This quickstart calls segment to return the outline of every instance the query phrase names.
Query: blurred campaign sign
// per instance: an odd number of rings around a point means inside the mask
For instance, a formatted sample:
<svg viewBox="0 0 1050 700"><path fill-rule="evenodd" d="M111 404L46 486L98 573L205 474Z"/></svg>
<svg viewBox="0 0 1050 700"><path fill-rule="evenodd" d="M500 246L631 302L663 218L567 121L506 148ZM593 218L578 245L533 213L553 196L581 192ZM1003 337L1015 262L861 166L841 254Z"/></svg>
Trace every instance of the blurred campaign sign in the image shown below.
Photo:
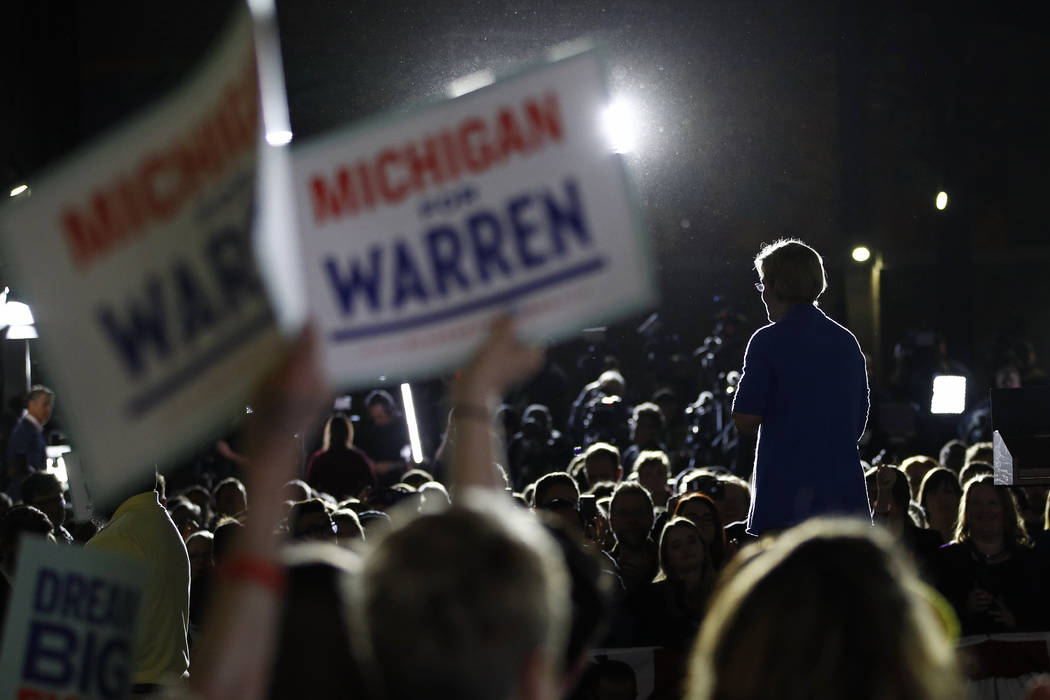
<svg viewBox="0 0 1050 700"><path fill-rule="evenodd" d="M277 355L281 343L251 245L259 129L259 99L252 22L244 7L193 76L156 104L62 164L33 185L31 198L10 204L0 216L7 262L19 288L34 309L44 356L96 502L108 502L134 478L190 449L243 409L246 396Z"/></svg>
<svg viewBox="0 0 1050 700"><path fill-rule="evenodd" d="M33 698L76 698L80 700L115 700L126 696L131 676L137 619L146 572L142 564L118 555L75 547L61 546L38 537L26 537L21 541L17 572L9 604L0 656L0 700L29 700Z"/></svg>
<svg viewBox="0 0 1050 700"><path fill-rule="evenodd" d="M293 167L308 300L324 339L324 360L329 379L349 385L375 382L377 377L408 378L446 369L467 357L498 312L513 312L525 337L549 341L652 305L655 295L647 247L630 200L622 163L603 128L603 113L609 103L597 53L589 52L543 65L465 95L406 115L380 118L367 125L313 140L293 151Z"/></svg>

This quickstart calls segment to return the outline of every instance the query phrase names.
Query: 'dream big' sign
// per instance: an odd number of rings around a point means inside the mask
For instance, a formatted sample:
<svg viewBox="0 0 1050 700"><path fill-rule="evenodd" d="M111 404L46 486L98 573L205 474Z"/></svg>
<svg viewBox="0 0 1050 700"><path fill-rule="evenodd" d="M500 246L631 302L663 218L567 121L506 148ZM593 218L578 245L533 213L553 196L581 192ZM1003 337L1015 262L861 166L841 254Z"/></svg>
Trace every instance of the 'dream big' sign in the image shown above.
<svg viewBox="0 0 1050 700"><path fill-rule="evenodd" d="M104 502L136 472L170 460L237 413L248 392L278 352L279 339L250 245L259 125L259 98L251 21L244 6L237 19L194 77L166 98L34 184L31 198L6 207L2 222L4 246L19 295L31 304L39 326L42 348L58 393L58 403L71 426L95 502Z"/></svg>
<svg viewBox="0 0 1050 700"><path fill-rule="evenodd" d="M107 552L60 545L36 537L24 537L20 545L18 569L10 599L0 654L0 700L115 700L126 697L134 659L135 635L146 572L141 563Z"/></svg>
<svg viewBox="0 0 1050 700"><path fill-rule="evenodd" d="M495 313L513 311L526 337L552 339L649 305L655 300L646 247L628 199L622 165L603 134L600 115L608 103L596 54L587 53L525 73L410 116L314 141L294 152L295 183L310 305L324 335L326 369L333 380L350 384L374 382L379 375L404 378L444 369L461 360L475 347Z"/></svg>

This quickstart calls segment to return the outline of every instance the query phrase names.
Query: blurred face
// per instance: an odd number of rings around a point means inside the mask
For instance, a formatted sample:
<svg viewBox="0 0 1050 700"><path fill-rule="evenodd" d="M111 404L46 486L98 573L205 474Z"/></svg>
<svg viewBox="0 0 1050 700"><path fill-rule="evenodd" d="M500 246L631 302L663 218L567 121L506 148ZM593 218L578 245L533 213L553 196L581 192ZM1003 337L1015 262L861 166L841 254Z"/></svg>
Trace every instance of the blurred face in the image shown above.
<svg viewBox="0 0 1050 700"><path fill-rule="evenodd" d="M637 547L644 543L648 536L653 524L653 511L644 495L636 493L623 493L614 498L611 508L610 519L610 524L619 542L628 547Z"/></svg>
<svg viewBox="0 0 1050 700"><path fill-rule="evenodd" d="M377 425L383 426L389 424L391 421L391 416L383 404L377 404L370 405L368 409L371 419Z"/></svg>
<svg viewBox="0 0 1050 700"><path fill-rule="evenodd" d="M52 398L46 395L41 396L28 402L27 403L27 412L31 414L41 425L46 424L50 418L53 410L53 402Z"/></svg>
<svg viewBox="0 0 1050 700"><path fill-rule="evenodd" d="M631 428L633 443L641 445L654 442L659 438L659 421L647 415L641 415L638 420L633 422Z"/></svg>
<svg viewBox="0 0 1050 700"><path fill-rule="evenodd" d="M57 482L49 486L45 493L38 494L31 505L42 511L51 521L56 528L64 523L65 517L65 500L60 487Z"/></svg>
<svg viewBox="0 0 1050 700"><path fill-rule="evenodd" d="M705 544L709 546L714 542L716 527L715 518L709 506L705 503L696 499L688 501L679 509L677 514L687 518L696 525Z"/></svg>
<svg viewBox="0 0 1050 700"><path fill-rule="evenodd" d="M959 502L961 498L960 494L948 484L944 483L928 491L926 497L926 507L930 518L950 518L953 523L958 513Z"/></svg>
<svg viewBox="0 0 1050 700"><path fill-rule="evenodd" d="M553 501L558 500L567 502L576 507L578 506L578 494L569 484L556 483L545 487L542 499L542 502L537 502L537 507L544 507Z"/></svg>
<svg viewBox="0 0 1050 700"><path fill-rule="evenodd" d="M619 477L619 466L612 457L599 454L595 454L588 458L586 464L585 468L588 479L588 483L592 485L602 481L617 481Z"/></svg>
<svg viewBox="0 0 1050 700"><path fill-rule="evenodd" d="M641 484L646 487L655 498L659 495L666 493L667 470L662 463L654 460L645 463L640 466L638 470L638 479Z"/></svg>
<svg viewBox="0 0 1050 700"><path fill-rule="evenodd" d="M994 486L986 484L976 484L971 487L968 495L966 508L967 518L971 532L976 536L1001 536L1004 531L1004 513L1002 505Z"/></svg>
<svg viewBox="0 0 1050 700"><path fill-rule="evenodd" d="M675 576L679 578L687 574L700 571L703 565L705 553L704 544L695 530L687 527L677 526L668 531L665 546L666 565Z"/></svg>
<svg viewBox="0 0 1050 700"><path fill-rule="evenodd" d="M719 504L721 513L726 524L746 520L750 509L750 494L747 488L739 484L726 482L724 486L724 500Z"/></svg>
<svg viewBox="0 0 1050 700"><path fill-rule="evenodd" d="M313 539L331 541L336 541L336 527L327 511L320 513L309 513L302 516L297 523L294 535L295 539Z"/></svg>
<svg viewBox="0 0 1050 700"><path fill-rule="evenodd" d="M187 548L191 569L191 577L196 578L212 566L212 540L205 537L193 537L187 543Z"/></svg>
<svg viewBox="0 0 1050 700"><path fill-rule="evenodd" d="M216 506L217 512L223 515L238 516L246 510L246 497L244 491L236 486L231 484L222 488L216 498Z"/></svg>

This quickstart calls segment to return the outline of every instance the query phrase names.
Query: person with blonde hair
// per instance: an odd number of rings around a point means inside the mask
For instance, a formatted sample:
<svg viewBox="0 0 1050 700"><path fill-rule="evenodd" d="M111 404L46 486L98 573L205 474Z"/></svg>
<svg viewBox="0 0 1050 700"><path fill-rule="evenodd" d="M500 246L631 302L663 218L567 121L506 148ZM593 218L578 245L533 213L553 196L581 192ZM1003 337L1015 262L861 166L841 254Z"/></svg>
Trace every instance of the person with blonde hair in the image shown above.
<svg viewBox="0 0 1050 700"><path fill-rule="evenodd" d="M782 530L818 515L871 516L857 444L865 428L869 404L865 358L853 333L826 316L817 306L817 299L827 286L821 258L815 250L800 241L786 238L764 248L753 262L761 280L756 284L771 323L757 330L749 341L733 406L734 419L740 434L758 434L747 531L754 535Z"/></svg>
<svg viewBox="0 0 1050 700"><path fill-rule="evenodd" d="M965 696L945 618L937 613L936 596L925 587L885 534L860 520L814 519L775 538L747 548L720 580L691 658L686 700L839 700L955 700Z"/></svg>

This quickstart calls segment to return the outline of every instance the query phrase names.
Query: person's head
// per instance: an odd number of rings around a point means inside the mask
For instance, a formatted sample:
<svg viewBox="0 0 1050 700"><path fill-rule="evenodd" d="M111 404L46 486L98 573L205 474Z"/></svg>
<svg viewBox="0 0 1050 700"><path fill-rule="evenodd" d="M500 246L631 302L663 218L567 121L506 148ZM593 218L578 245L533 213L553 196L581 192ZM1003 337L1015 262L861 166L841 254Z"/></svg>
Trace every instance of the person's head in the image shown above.
<svg viewBox="0 0 1050 700"><path fill-rule="evenodd" d="M959 475L959 479L960 483L963 487L971 481L977 478L994 475L994 468L991 463L982 461L970 461L963 468Z"/></svg>
<svg viewBox="0 0 1050 700"><path fill-rule="evenodd" d="M912 494L918 493L921 484L925 475L931 470L940 466L933 457L922 455L916 455L906 458L901 462L900 467L907 475L910 483Z"/></svg>
<svg viewBox="0 0 1050 700"><path fill-rule="evenodd" d="M307 500L312 497L311 490L309 486L303 481L299 479L295 479L287 482L282 486L282 500L297 502Z"/></svg>
<svg viewBox="0 0 1050 700"><path fill-rule="evenodd" d="M670 461L666 453L662 451L641 451L635 461L634 468L638 482L642 485L653 495L654 499L662 496L663 500L659 505L666 503L667 485L670 469Z"/></svg>
<svg viewBox="0 0 1050 700"><path fill-rule="evenodd" d="M27 475L22 484L22 500L23 504L35 507L44 513L56 528L64 523L65 515L65 500L59 480L52 472L37 471Z"/></svg>
<svg viewBox="0 0 1050 700"><path fill-rule="evenodd" d="M526 409L522 420L534 423L542 435L547 437L550 433L553 425L553 421L551 413L548 407L542 404L531 404Z"/></svg>
<svg viewBox="0 0 1050 700"><path fill-rule="evenodd" d="M719 514L723 523L727 525L732 523L746 520L749 514L751 499L751 492L749 484L741 478L731 475L719 476L719 480L723 485L721 501L717 504Z"/></svg>
<svg viewBox="0 0 1050 700"><path fill-rule="evenodd" d="M367 395L365 401L366 408L373 423L379 426L385 426L393 422L397 415L396 405L392 396L384 390L374 390Z"/></svg>
<svg viewBox="0 0 1050 700"><path fill-rule="evenodd" d="M234 546L244 527L239 521L230 517L225 517L220 520L213 534L213 560L216 565L221 565L234 550Z"/></svg>
<svg viewBox="0 0 1050 700"><path fill-rule="evenodd" d="M421 498L421 502L419 508L420 512L425 512L434 513L439 512L451 504L451 499L446 488L439 482L433 481L429 481L421 485L418 492Z"/></svg>
<svg viewBox="0 0 1050 700"><path fill-rule="evenodd" d="M632 443L643 446L659 442L663 435L665 424L665 418L662 410L656 403L646 402L636 406L633 411L629 422L630 434Z"/></svg>
<svg viewBox="0 0 1050 700"><path fill-rule="evenodd" d="M190 564L192 578L196 578L210 570L214 564L213 554L214 540L214 534L206 530L200 530L190 535L186 542L186 546Z"/></svg>
<svg viewBox="0 0 1050 700"><path fill-rule="evenodd" d="M890 493L888 494L879 491L878 495L881 500L889 499L889 505L892 510L900 514L907 515L911 498L911 488L909 479L903 470L893 465L889 465L879 468L881 472L892 478ZM885 509L887 504L883 503L881 507ZM881 476L877 475L876 484Z"/></svg>
<svg viewBox="0 0 1050 700"><path fill-rule="evenodd" d="M702 493L691 493L681 498L676 504L674 516L688 518L697 528L711 556L713 564L717 567L721 566L725 557L726 543L723 522L717 505L711 497Z"/></svg>
<svg viewBox="0 0 1050 700"><path fill-rule="evenodd" d="M623 482L617 486L610 503L610 526L620 545L630 549L642 547L649 538L654 522L654 510L651 496L645 486L632 482Z"/></svg>
<svg viewBox="0 0 1050 700"><path fill-rule="evenodd" d="M211 493L203 486L199 485L195 485L183 490L180 495L184 497L196 505L201 510L201 526L208 526L211 520L213 510Z"/></svg>
<svg viewBox="0 0 1050 700"><path fill-rule="evenodd" d="M941 449L939 455L939 460L940 465L958 474L965 465L966 457L966 444L959 440L953 439L944 444Z"/></svg>
<svg viewBox="0 0 1050 700"><path fill-rule="evenodd" d="M404 483L418 490L425 484L434 481L433 476L426 470L415 468L405 473L400 482Z"/></svg>
<svg viewBox="0 0 1050 700"><path fill-rule="evenodd" d="M180 496L168 502L167 507L170 517L182 536L184 540L202 527L200 509L193 503L184 497Z"/></svg>
<svg viewBox="0 0 1050 700"><path fill-rule="evenodd" d="M354 432L351 422L347 417L341 414L333 414L326 422L324 430L322 449L327 450L333 449L338 450L346 449L352 444Z"/></svg>
<svg viewBox="0 0 1050 700"><path fill-rule="evenodd" d="M1004 545L1025 545L1028 541L1027 533L1013 494L1008 486L996 486L992 476L984 476L971 480L965 485L955 537L955 542L963 542L975 539L994 539L1001 538Z"/></svg>
<svg viewBox="0 0 1050 700"><path fill-rule="evenodd" d="M995 384L997 388L1020 388L1022 385L1022 379L1020 370L1014 365L1007 364L997 368L995 375Z"/></svg>
<svg viewBox="0 0 1050 700"><path fill-rule="evenodd" d="M337 510L331 514L331 519L335 526L336 530L336 538L339 545L346 546L356 541L364 541L364 531L357 515L351 508Z"/></svg>
<svg viewBox="0 0 1050 700"><path fill-rule="evenodd" d="M925 588L885 533L858 520L814 519L765 544L766 549L749 548L752 557L719 583L691 658L686 700L729 700L761 698L784 700L883 700L951 700L964 696L954 650Z"/></svg>
<svg viewBox="0 0 1050 700"><path fill-rule="evenodd" d="M928 521L932 524L943 516L950 518L952 531L954 531L954 523L957 516L962 493L958 477L955 473L943 467L938 467L927 472L923 479L919 489L918 501L927 515Z"/></svg>
<svg viewBox="0 0 1050 700"><path fill-rule="evenodd" d="M215 511L217 516L239 517L247 510L247 497L246 490L242 482L234 477L229 477L219 482L214 489Z"/></svg>
<svg viewBox="0 0 1050 700"><path fill-rule="evenodd" d="M796 239L782 239L763 247L754 260L754 266L759 275L762 288L762 298L771 322L777 321L790 306L814 303L826 288L826 279L821 256L811 247Z"/></svg>
<svg viewBox="0 0 1050 700"><path fill-rule="evenodd" d="M659 556L660 572L657 578L680 582L692 575L702 575L711 565L708 556L708 549L695 524L686 517L673 517L664 525L659 542Z"/></svg>
<svg viewBox="0 0 1050 700"><path fill-rule="evenodd" d="M422 515L390 533L365 555L361 574L353 580L352 627L357 654L373 672L374 692L390 700L442 697L472 700L499 698L555 697L569 612L568 583L560 555L539 522L516 508L495 514L481 504L478 508L456 505L439 514Z"/></svg>
<svg viewBox="0 0 1050 700"><path fill-rule="evenodd" d="M994 464L994 450L992 442L978 442L969 446L966 451L965 460L965 464L968 465L974 462L984 462L990 464Z"/></svg>
<svg viewBox="0 0 1050 700"><path fill-rule="evenodd" d="M603 394L611 396L622 396L625 390L625 380L622 374L617 370L613 369L609 369L602 372L597 380L599 389Z"/></svg>
<svg viewBox="0 0 1050 700"><path fill-rule="evenodd" d="M52 414L55 394L51 389L42 385L35 385L30 390L27 396L26 405L27 412L42 425L48 422Z"/></svg>
<svg viewBox="0 0 1050 700"><path fill-rule="evenodd" d="M567 472L552 472L542 477L537 481L533 494L533 505L535 509L547 511L560 520L566 528L575 531L580 531L582 526L580 522L579 509L580 494L576 482Z"/></svg>
<svg viewBox="0 0 1050 700"><path fill-rule="evenodd" d="M584 454L584 468L588 484L595 484L601 481L619 481L622 475L622 468L620 462L620 451L613 445L603 442L596 442L589 446Z"/></svg>
<svg viewBox="0 0 1050 700"><path fill-rule="evenodd" d="M288 515L288 523L289 533L292 538L297 540L314 539L336 542L337 529L323 501L319 499L310 499L293 505Z"/></svg>
<svg viewBox="0 0 1050 700"><path fill-rule="evenodd" d="M17 559L21 538L27 534L44 536L51 541L55 541L53 533L53 524L43 512L33 506L19 505L13 507L0 521L0 570L8 579L13 581L17 567Z"/></svg>

